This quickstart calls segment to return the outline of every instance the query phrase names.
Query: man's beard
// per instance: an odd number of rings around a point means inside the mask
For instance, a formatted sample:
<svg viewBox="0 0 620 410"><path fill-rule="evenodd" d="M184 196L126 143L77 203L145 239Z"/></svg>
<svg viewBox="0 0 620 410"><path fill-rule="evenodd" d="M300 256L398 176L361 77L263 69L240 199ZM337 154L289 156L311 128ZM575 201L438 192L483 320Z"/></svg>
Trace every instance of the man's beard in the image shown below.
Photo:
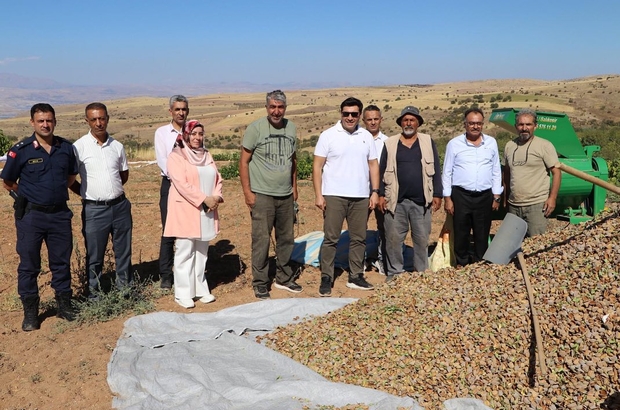
<svg viewBox="0 0 620 410"><path fill-rule="evenodd" d="M405 127L403 130L403 134L408 137L414 136L417 130L415 128L411 127Z"/></svg>
<svg viewBox="0 0 620 410"><path fill-rule="evenodd" d="M523 132L524 133L519 133L519 141L522 143L524 143L528 141L532 136L532 134Z"/></svg>

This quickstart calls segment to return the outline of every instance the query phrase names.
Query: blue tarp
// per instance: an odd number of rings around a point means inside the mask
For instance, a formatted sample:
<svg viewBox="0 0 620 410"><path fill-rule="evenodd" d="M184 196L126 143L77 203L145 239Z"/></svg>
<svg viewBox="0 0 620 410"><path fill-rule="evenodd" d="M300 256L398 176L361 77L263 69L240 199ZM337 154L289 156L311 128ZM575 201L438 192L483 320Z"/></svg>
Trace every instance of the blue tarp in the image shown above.
<svg viewBox="0 0 620 410"><path fill-rule="evenodd" d="M291 258L298 263L319 267L320 254L320 250L324 237L323 231L314 231L299 237L295 241L294 249ZM338 243L335 264L335 268L348 269L349 230L343 230ZM373 260L377 259L378 249L378 232L375 230L367 230L366 241L366 259ZM403 249L405 260L404 267L406 271L413 271L413 247L403 245Z"/></svg>

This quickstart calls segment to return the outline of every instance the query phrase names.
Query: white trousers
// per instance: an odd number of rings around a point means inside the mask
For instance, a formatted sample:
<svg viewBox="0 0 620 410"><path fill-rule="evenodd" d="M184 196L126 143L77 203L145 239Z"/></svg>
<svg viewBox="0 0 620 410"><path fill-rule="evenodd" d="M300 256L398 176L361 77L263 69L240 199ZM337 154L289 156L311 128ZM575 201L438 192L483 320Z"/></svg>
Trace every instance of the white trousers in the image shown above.
<svg viewBox="0 0 620 410"><path fill-rule="evenodd" d="M196 239L192 239L176 238L176 249L174 259L174 280L175 298L180 299L188 299L199 298L210 294L205 274L206 265L209 242Z"/></svg>

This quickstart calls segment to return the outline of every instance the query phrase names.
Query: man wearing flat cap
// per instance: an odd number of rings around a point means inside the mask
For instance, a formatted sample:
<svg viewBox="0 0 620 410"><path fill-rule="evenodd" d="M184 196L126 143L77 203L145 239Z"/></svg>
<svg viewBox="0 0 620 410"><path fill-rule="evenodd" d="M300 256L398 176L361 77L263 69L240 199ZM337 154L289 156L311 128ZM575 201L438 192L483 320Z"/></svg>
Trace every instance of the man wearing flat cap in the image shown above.
<svg viewBox="0 0 620 410"><path fill-rule="evenodd" d="M402 248L407 232L411 229L414 252L413 271L423 272L428 268L428 242L431 230L431 213L437 211L441 205L442 185L439 159L436 146L430 135L418 132L418 128L425 122L416 107L406 106L395 122L402 128L402 132L389 138L385 143L380 162L380 197L379 206L385 213L385 228L387 256L387 282L391 281L394 277L404 271L404 262Z"/></svg>

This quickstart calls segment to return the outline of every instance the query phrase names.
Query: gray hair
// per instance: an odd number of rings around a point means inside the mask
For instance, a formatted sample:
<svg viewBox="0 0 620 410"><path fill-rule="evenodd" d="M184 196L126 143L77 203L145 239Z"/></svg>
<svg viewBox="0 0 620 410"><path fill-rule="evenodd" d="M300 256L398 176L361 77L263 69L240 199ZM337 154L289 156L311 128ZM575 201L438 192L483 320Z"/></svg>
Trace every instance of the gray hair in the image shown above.
<svg viewBox="0 0 620 410"><path fill-rule="evenodd" d="M172 108L175 102L183 102L187 104L189 106L188 100L185 96L181 95L173 95L169 100L169 107Z"/></svg>
<svg viewBox="0 0 620 410"><path fill-rule="evenodd" d="M535 126L537 123L537 112L529 108L524 108L519 111L516 115L515 119L515 123L517 123L519 119L519 117L524 116L531 116L533 119Z"/></svg>
<svg viewBox="0 0 620 410"><path fill-rule="evenodd" d="M375 111L379 112L380 115L381 113L381 111L379 107L375 105L369 105L363 109L363 113L361 114L364 114L369 111Z"/></svg>
<svg viewBox="0 0 620 410"><path fill-rule="evenodd" d="M283 91L282 91L278 89L267 93L266 96L266 103L268 106L270 98L277 101L281 101L286 107L286 96Z"/></svg>

